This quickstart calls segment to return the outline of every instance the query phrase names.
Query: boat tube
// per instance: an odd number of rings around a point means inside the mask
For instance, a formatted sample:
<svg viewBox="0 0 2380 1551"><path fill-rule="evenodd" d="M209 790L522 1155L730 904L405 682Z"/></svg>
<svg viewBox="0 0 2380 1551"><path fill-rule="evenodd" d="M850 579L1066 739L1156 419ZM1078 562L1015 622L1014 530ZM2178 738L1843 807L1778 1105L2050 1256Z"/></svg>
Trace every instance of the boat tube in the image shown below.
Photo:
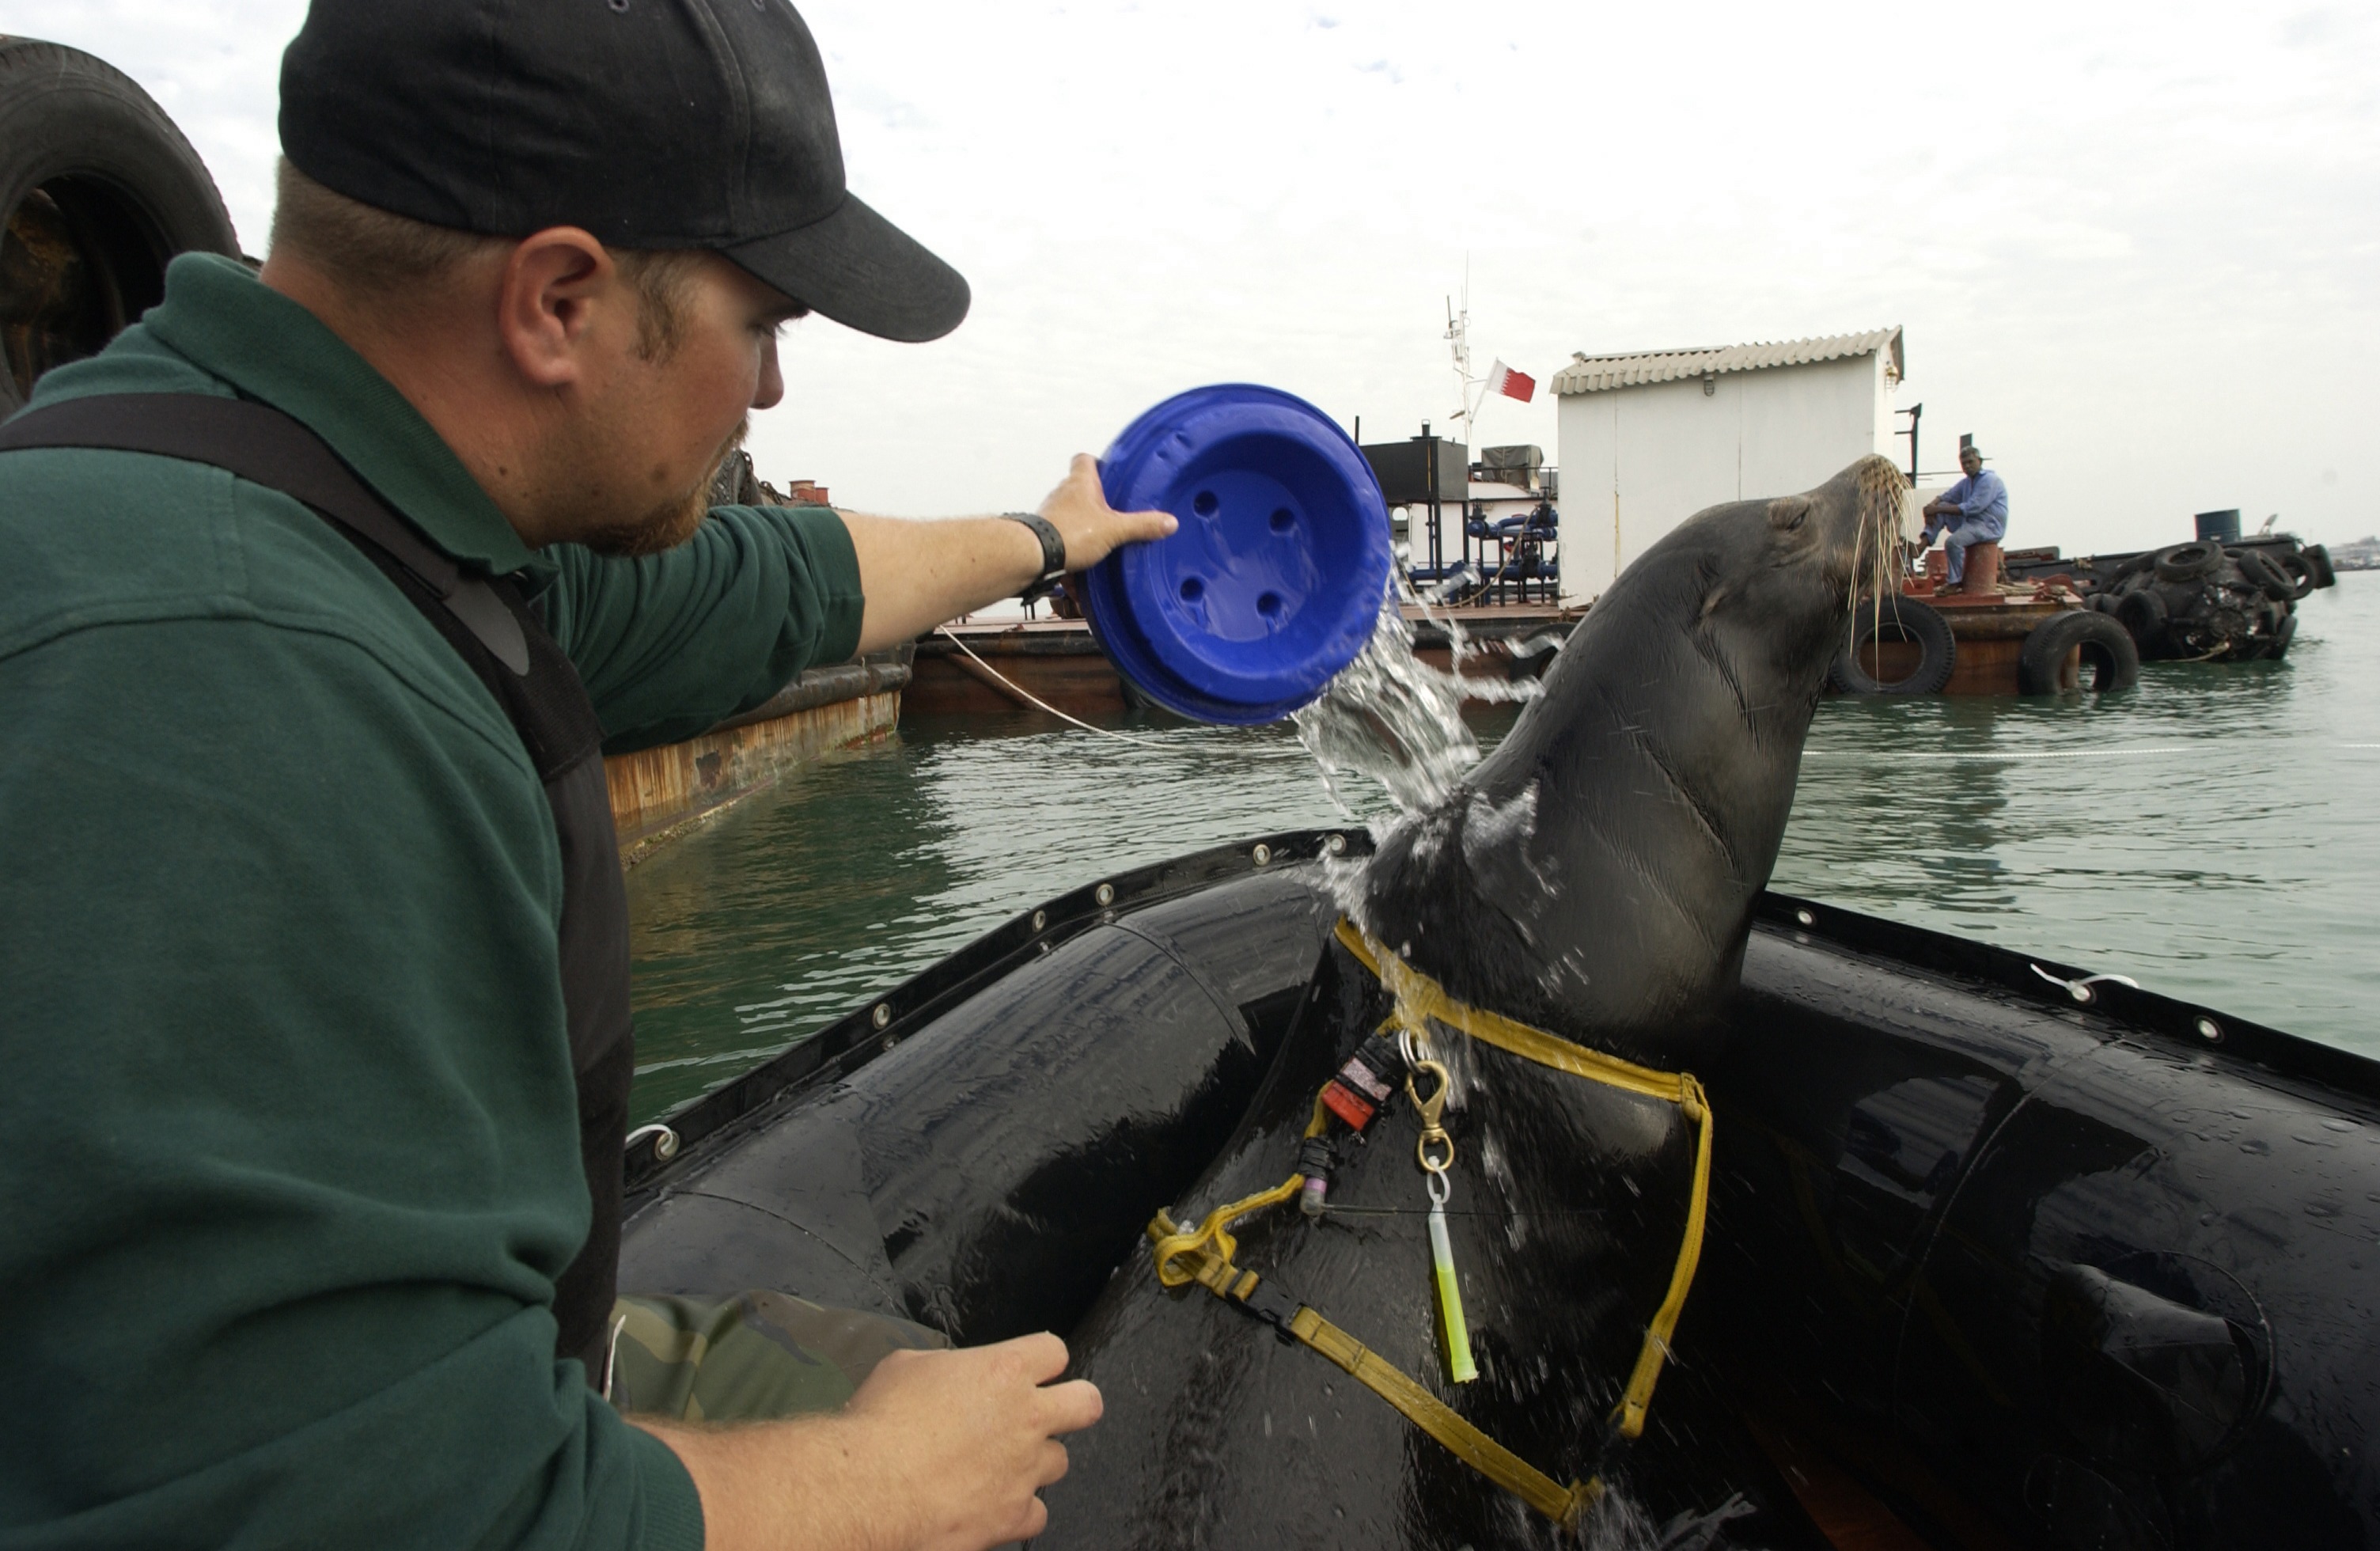
<svg viewBox="0 0 2380 1551"><path fill-rule="evenodd" d="M2380 1545L2380 1355L2372 1304L2380 1283L2380 1064L2077 968L1768 892L1761 896L1722 1049L1702 1073L1718 1122L1705 1254L1649 1432L1616 1482L1654 1513L1713 1509L1740 1494L1750 1545L2141 1547ZM1079 1326L1113 1275L1148 1276L1146 1223L1190 1186L1255 1102L1301 1017L1319 1014L1338 913L1328 873L1371 844L1356 829L1275 836L1107 878L1024 914L905 985L632 1140L622 1286L706 1296L758 1286L917 1319L968 1343ZM1434 1470L1437 1489L1497 1494L1482 1478ZM1538 1544L1544 1526L1509 1515L1513 1544Z"/></svg>

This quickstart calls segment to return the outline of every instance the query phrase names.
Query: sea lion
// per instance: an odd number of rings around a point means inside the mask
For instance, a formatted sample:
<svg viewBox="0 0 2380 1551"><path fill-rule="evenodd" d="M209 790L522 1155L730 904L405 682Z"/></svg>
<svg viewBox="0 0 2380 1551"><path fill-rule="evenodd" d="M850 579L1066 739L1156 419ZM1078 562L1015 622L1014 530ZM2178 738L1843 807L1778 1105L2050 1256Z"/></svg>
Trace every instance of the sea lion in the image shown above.
<svg viewBox="0 0 2380 1551"><path fill-rule="evenodd" d="M1704 1015L1733 985L1755 896L1767 884L1792 801L1802 745L1829 663L1841 648L1855 573L1875 561L1879 535L1892 533L1905 479L1886 459L1867 457L1807 494L1717 506L1696 515L1647 551L1587 612L1548 673L1543 695L1448 802L1388 836L1368 869L1357 907L1364 926L1461 997L1570 1037L1676 1057L1678 1025Z"/></svg>
<svg viewBox="0 0 2380 1551"><path fill-rule="evenodd" d="M1726 504L1696 515L1646 552L1588 612L1512 734L1444 804L1397 825L1351 890L1351 914L1375 939L1464 1000L1656 1066L1672 1067L1732 984L1791 803L1800 749L1862 569L1896 527L1904 481L1885 459L1866 458L1807 494ZM1694 1422L1681 1380L1643 1447L1668 1447L1660 1470L1633 1477L1609 1449L1609 1418L1677 1261L1694 1133L1677 1108L1565 1074L1439 1031L1431 1049L1456 1069L1450 1231L1480 1376L1454 1386L1440 1349L1413 1107L1395 1093L1362 1140L1342 1140L1325 1217L1278 1206L1243 1225L1235 1262L1320 1313L1559 1484L1601 1472L1619 1491L1595 1510L1608 1528L1633 1511L1718 1510L1738 1489L1781 1501L1783 1487L1716 1422ZM1268 1327L1199 1287L1160 1291L1145 1254L1126 1263L1075 1338L1078 1371L1101 1385L1107 1419L1074 1445L1074 1471L1050 1492L1049 1545L1121 1547L1345 1545L1445 1548L1547 1544L1548 1521L1469 1469L1317 1351L1274 1340ZM1377 979L1336 946L1239 1132L1175 1215L1188 1221L1291 1174L1320 1087L1390 1008Z"/></svg>

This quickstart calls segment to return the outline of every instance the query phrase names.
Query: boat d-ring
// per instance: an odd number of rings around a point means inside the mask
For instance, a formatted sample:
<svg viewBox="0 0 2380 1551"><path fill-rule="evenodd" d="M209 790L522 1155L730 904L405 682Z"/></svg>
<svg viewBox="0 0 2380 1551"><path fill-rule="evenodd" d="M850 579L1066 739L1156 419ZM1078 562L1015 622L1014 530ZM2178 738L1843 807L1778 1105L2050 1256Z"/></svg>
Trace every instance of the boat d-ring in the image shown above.
<svg viewBox="0 0 2380 1551"><path fill-rule="evenodd" d="M2102 982L2114 982L2136 989L2141 988L2137 981L2127 975L2108 974L2088 975L2070 980L2052 974L2036 963L2029 966L2042 978L2065 989L2076 1002L2088 1005L2095 1000L2095 984Z"/></svg>
<svg viewBox="0 0 2380 1551"><path fill-rule="evenodd" d="M680 1147L680 1138L674 1129L665 1124L652 1123L636 1129L628 1133L625 1140L625 1151L633 1152L642 1141L651 1140L653 1157L660 1161L666 1161L674 1157Z"/></svg>

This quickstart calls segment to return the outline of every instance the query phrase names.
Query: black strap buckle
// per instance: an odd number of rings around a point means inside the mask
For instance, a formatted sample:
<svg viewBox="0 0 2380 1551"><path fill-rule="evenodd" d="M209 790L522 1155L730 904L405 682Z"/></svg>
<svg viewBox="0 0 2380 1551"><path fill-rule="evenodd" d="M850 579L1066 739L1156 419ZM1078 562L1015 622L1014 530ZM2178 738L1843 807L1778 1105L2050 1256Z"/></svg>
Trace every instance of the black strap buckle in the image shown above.
<svg viewBox="0 0 2380 1551"><path fill-rule="evenodd" d="M1303 1306L1295 1297L1280 1288L1269 1278L1259 1277L1245 1295L1235 1295L1230 1300L1274 1329L1276 1337L1282 1344L1294 1344L1291 1324Z"/></svg>

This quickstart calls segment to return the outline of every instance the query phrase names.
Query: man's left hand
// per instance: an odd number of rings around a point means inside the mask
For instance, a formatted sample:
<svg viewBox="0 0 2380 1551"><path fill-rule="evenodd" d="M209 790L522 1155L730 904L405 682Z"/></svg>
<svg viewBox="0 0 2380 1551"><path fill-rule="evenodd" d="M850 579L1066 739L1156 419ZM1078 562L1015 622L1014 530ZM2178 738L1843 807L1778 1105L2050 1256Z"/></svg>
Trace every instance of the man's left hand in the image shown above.
<svg viewBox="0 0 2380 1551"><path fill-rule="evenodd" d="M1068 572L1088 570L1123 543L1164 538L1173 533L1179 525L1171 514L1161 511L1118 512L1110 506L1104 495L1097 460L1087 453L1074 455L1068 476L1041 503L1038 514L1057 529L1065 545Z"/></svg>

